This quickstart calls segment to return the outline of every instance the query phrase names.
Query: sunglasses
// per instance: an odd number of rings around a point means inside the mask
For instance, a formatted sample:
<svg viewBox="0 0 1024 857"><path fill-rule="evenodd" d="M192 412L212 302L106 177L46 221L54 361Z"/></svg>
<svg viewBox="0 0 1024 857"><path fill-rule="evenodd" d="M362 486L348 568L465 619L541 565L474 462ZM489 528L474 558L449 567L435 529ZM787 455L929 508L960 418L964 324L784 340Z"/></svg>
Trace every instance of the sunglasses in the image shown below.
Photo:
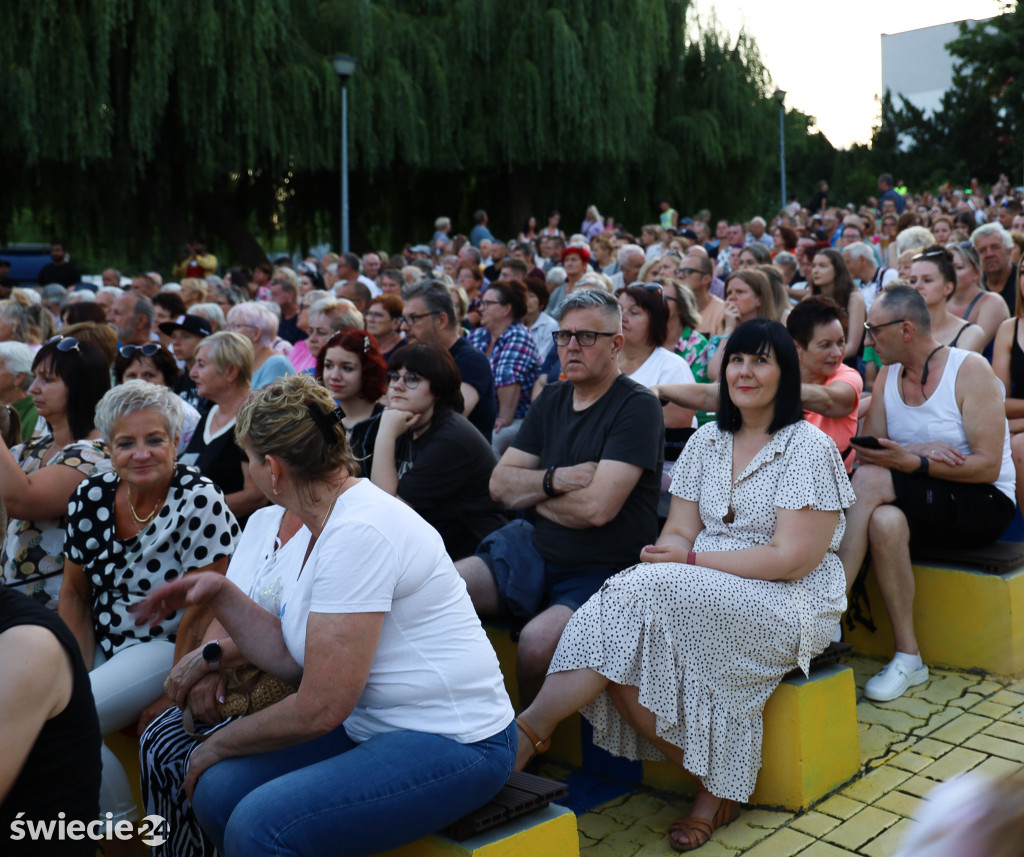
<svg viewBox="0 0 1024 857"><path fill-rule="evenodd" d="M132 344L121 346L118 350L119 355L128 359L137 352L141 352L146 357L153 357L160 351L161 347L158 343L147 343L140 346Z"/></svg>
<svg viewBox="0 0 1024 857"><path fill-rule="evenodd" d="M65 336L58 334L47 341L46 345L56 344L56 350L63 352L74 351L81 353L79 346L79 340L72 336Z"/></svg>

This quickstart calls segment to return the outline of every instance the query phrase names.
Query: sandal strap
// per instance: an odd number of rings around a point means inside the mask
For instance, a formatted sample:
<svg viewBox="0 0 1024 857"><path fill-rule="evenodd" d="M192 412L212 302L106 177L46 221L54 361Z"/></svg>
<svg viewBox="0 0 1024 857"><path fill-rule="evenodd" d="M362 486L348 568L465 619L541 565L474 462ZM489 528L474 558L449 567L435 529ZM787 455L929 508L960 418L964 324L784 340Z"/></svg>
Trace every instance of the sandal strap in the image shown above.
<svg viewBox="0 0 1024 857"><path fill-rule="evenodd" d="M542 739L538 737L534 730L530 727L520 718L516 718L516 722L518 727L527 737L536 753L544 753L550 748L550 737Z"/></svg>
<svg viewBox="0 0 1024 857"><path fill-rule="evenodd" d="M707 820L691 816L687 816L676 820L671 824L669 834L670 844L675 851L685 851L694 850L702 846L710 839L714 829L711 823ZM671 835L677 832L684 834L687 841L683 843Z"/></svg>

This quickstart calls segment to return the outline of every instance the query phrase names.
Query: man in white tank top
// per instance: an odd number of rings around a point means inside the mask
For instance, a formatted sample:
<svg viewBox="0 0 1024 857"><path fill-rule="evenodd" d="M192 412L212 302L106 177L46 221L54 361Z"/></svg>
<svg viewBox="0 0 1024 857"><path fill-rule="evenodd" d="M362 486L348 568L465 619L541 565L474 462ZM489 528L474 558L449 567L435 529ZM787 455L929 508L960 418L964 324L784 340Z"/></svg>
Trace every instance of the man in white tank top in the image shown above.
<svg viewBox="0 0 1024 857"><path fill-rule="evenodd" d="M914 577L911 561L911 546L970 548L990 543L1001 537L1014 515L1015 474L1011 456L1001 387L988 363L979 355L939 344L931 335L928 310L923 297L911 286L895 285L883 290L867 313L866 342L874 345L883 365L861 433L878 438L880 449L855 444L861 466L852 476L857 502L847 513L847 527L839 553L844 563L849 590L869 549L875 572L895 636L895 658L865 686L865 697L881 701L894 699L928 679L928 669L921 660L913 624Z"/></svg>

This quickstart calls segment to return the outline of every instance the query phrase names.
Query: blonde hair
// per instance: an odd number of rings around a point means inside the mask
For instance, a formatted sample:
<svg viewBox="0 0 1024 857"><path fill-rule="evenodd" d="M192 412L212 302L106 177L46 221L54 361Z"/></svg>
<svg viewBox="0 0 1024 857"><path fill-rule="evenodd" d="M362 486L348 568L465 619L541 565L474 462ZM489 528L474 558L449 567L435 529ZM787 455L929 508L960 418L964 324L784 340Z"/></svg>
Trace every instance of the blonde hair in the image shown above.
<svg viewBox="0 0 1024 857"><path fill-rule="evenodd" d="M347 442L345 429L334 415L336 404L328 391L307 373L277 379L254 393L241 408L236 418L235 436L237 442L262 460L268 455L273 455L282 461L305 488L310 489L314 483L331 478L343 469L354 475L359 475L359 466ZM319 418L313 416L312 409L319 411Z"/></svg>
<svg viewBox="0 0 1024 857"><path fill-rule="evenodd" d="M206 301L209 286L205 279L193 278L185 278L180 281L182 300L189 306L195 303L202 303Z"/></svg>
<svg viewBox="0 0 1024 857"><path fill-rule="evenodd" d="M223 374L232 366L237 367L239 371L236 383L248 386L251 382L254 358L254 350L251 341L237 332L221 331L203 339L196 351L205 348L208 358L218 372Z"/></svg>

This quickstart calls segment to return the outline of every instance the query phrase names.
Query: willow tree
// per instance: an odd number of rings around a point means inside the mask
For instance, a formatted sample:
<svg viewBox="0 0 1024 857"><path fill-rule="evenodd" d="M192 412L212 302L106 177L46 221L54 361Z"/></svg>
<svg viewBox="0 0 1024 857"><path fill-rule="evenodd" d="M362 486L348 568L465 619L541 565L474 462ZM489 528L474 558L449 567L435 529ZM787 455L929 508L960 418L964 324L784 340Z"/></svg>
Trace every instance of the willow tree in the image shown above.
<svg viewBox="0 0 1024 857"><path fill-rule="evenodd" d="M749 37L730 48L715 31L687 31L688 0L522 0L514 5L496 0L180 0L77 0L72 2L12 0L1 5L0 92L7 122L0 140L0 231L24 205L80 246L84 239L155 262L194 229L218 235L234 256L251 263L274 230L284 228L298 244L337 234L340 86L328 58L345 51L361 61L348 89L354 247L427 237L434 216L445 213L467 230L473 209L486 206L499 233L512 234L525 214L561 205L571 226L589 202L634 225L650 218L658 195L712 203L717 190L755 198L763 178L772 106L765 99L768 80Z"/></svg>

